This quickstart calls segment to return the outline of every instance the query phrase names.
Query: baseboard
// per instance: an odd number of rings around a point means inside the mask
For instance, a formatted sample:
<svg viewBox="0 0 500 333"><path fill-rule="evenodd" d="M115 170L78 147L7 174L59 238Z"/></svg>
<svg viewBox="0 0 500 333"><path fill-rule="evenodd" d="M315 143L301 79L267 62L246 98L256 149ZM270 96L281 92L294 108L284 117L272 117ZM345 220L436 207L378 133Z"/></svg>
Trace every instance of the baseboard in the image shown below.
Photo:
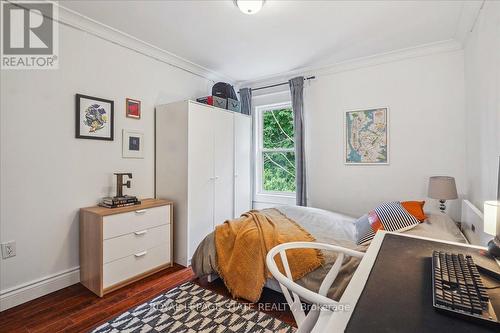
<svg viewBox="0 0 500 333"><path fill-rule="evenodd" d="M64 271L30 282L8 289L0 291L0 312L5 310L29 301L50 293L77 283L80 281L80 275L79 266L71 269Z"/></svg>

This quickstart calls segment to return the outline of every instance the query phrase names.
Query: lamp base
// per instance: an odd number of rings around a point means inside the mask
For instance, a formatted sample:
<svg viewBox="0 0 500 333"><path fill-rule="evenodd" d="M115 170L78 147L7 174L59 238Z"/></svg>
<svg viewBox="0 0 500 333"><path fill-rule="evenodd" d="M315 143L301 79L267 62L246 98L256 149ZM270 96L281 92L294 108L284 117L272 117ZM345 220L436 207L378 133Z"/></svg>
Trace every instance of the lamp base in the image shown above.
<svg viewBox="0 0 500 333"><path fill-rule="evenodd" d="M440 206L439 204L439 208L441 212L441 213L445 213L446 211L446 206L445 204L446 200L439 200Z"/></svg>
<svg viewBox="0 0 500 333"><path fill-rule="evenodd" d="M500 239L497 237L494 238L488 242L488 246L487 244L489 254L498 259L500 259Z"/></svg>

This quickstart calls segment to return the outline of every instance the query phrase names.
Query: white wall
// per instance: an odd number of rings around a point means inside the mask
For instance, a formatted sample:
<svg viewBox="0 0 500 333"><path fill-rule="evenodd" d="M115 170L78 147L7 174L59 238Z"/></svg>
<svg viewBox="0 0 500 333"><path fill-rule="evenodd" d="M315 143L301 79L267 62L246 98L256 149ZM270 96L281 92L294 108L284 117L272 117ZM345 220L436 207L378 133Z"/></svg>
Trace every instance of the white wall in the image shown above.
<svg viewBox="0 0 500 333"><path fill-rule="evenodd" d="M468 37L465 49L466 114L467 118L466 136L467 140L467 153L466 157L468 198L476 207L482 210L484 200L495 200L497 193L498 159L500 155L500 2L492 1L487 1L480 14L473 30Z"/></svg>
<svg viewBox="0 0 500 333"><path fill-rule="evenodd" d="M448 175L456 177L459 194L464 192L465 174L464 99L463 51L455 51L419 57L318 77L307 89L306 102L307 150L309 182L309 203L313 206L342 212L356 216L360 216L384 201L426 199L428 177L434 175ZM389 142L390 166L345 166L343 159L343 129L344 111L389 106ZM450 202L451 213L457 214L458 210Z"/></svg>
<svg viewBox="0 0 500 333"><path fill-rule="evenodd" d="M125 192L142 197L152 197L154 193L154 105L206 95L212 82L78 30L60 25L60 68L56 70L39 70L1 71L1 213L0 238L2 242L12 240L17 241L17 257L0 261L0 290L5 291L19 285L79 266L78 239L78 208L96 204L99 198L115 193L112 172L125 171L133 173L132 188ZM75 93L82 93L115 101L115 138L113 142L79 139L75 139ZM145 136L145 159L121 159L121 133L123 128L144 130ZM142 118L138 120L125 118L125 101L127 97L142 100Z"/></svg>
<svg viewBox="0 0 500 333"><path fill-rule="evenodd" d="M337 211L356 216L360 216L385 201L396 200L426 200L428 177L434 175L450 175L456 177L459 194L466 193L465 182L465 128L463 50L456 50L424 55L390 62L376 61L376 65L370 65L342 71L334 71L330 74L316 73L316 79L307 82L305 88L305 111L309 206ZM345 111L388 105L390 109L389 119L390 139L390 166L346 166L343 160L343 131ZM448 203L451 215L458 220L460 212L460 202L456 200ZM259 106L264 101L287 97L275 93L267 97L261 96L253 99ZM436 200L428 200L426 208L436 209Z"/></svg>

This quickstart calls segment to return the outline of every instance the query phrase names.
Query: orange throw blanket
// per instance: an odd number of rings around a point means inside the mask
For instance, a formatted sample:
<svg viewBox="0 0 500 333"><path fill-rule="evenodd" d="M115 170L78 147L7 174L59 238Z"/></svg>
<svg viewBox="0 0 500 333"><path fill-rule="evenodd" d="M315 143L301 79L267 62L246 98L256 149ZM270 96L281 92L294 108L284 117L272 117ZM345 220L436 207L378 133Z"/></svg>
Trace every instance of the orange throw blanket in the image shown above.
<svg viewBox="0 0 500 333"><path fill-rule="evenodd" d="M266 279L271 276L265 264L266 253L275 246L282 243L297 241L315 241L314 237L297 224L275 209L267 209L260 211L253 210L244 214L238 219L224 222L224 224L217 226L215 232L215 244L217 256L218 271L228 289L234 298L243 298L252 302L257 302L261 295ZM322 252L314 249L296 249L287 251L287 257L294 280L298 279L322 265L323 259ZM281 271L284 272L278 255L275 258Z"/></svg>

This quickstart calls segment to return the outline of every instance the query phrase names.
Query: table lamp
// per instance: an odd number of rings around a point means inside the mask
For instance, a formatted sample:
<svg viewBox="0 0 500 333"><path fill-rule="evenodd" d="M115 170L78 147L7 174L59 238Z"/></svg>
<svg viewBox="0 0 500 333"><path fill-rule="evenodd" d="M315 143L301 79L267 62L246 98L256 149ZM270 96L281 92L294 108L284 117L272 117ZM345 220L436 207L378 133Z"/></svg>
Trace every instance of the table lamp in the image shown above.
<svg viewBox="0 0 500 333"><path fill-rule="evenodd" d="M495 236L488 244L488 250L491 255L497 258L500 258L500 241L499 237L500 233L500 201L485 201L484 204L484 232L491 235Z"/></svg>
<svg viewBox="0 0 500 333"><path fill-rule="evenodd" d="M439 200L440 204L439 208L442 213L445 213L446 209L446 205L445 204L446 200L458 199L458 197L455 180L453 177L445 176L434 176L429 178L428 195L430 198Z"/></svg>

